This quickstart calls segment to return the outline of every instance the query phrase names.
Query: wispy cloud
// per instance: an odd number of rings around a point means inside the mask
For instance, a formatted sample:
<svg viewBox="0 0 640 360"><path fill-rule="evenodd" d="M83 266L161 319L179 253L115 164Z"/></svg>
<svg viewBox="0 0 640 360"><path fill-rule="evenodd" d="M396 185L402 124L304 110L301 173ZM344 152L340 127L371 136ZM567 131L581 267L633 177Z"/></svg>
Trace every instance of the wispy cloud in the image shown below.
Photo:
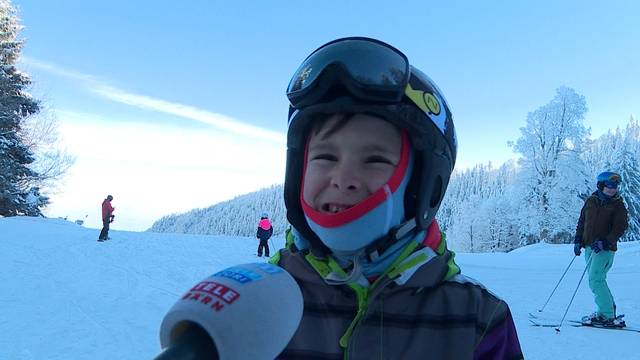
<svg viewBox="0 0 640 360"><path fill-rule="evenodd" d="M51 73L60 76L80 81L90 91L106 99L136 107L174 115L211 125L223 131L242 136L250 136L280 143L285 143L285 137L282 133L276 132L242 122L227 116L201 109L188 105L167 101L129 92L106 84L106 82L94 76L68 69L49 63L23 56L22 62L28 65Z"/></svg>
<svg viewBox="0 0 640 360"><path fill-rule="evenodd" d="M43 70L59 76L61 76L84 82L87 84L92 83L98 83L101 81L96 77L65 68L35 59L30 57L22 56L21 58L21 62L29 66Z"/></svg>
<svg viewBox="0 0 640 360"><path fill-rule="evenodd" d="M222 114L214 113L191 106L178 103L170 102L141 95L126 92L119 89L107 86L102 86L91 89L91 90L107 99L133 106L141 108L153 110L175 115L212 125L222 130L244 136L248 135L279 142L284 142L284 136L280 133L275 132L241 122Z"/></svg>

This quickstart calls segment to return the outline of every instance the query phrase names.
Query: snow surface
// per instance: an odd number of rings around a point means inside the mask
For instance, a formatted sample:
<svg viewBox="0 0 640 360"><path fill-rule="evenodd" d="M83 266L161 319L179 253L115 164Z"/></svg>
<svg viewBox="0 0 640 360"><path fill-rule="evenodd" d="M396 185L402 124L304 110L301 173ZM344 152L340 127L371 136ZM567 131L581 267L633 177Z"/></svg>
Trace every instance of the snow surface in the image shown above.
<svg viewBox="0 0 640 360"><path fill-rule="evenodd" d="M0 360L47 359L151 359L160 351L159 326L165 313L184 292L200 280L230 265L260 261L256 256L257 241L253 238L137 232L111 231L112 240L102 243L96 241L100 229L89 229L64 220L21 217L0 218ZM537 244L506 253L458 254L456 258L464 273L480 281L510 304L526 359L639 359L640 334L626 331L572 327L565 324L558 334L551 328L529 326L528 312L536 312L544 303L573 256L571 245ZM628 324L640 328L640 243L621 243L608 279L620 313L625 313ZM551 318L561 318L584 268L584 257L577 258L542 315ZM593 311L593 301L585 278L566 317L574 319ZM271 239L275 247L283 246L283 238Z"/></svg>

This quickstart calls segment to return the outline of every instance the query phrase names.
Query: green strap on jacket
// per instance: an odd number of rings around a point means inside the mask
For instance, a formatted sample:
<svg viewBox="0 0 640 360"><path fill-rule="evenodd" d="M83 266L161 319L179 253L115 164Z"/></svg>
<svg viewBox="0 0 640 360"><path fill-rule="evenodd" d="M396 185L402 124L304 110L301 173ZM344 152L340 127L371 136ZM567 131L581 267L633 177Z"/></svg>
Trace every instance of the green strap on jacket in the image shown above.
<svg viewBox="0 0 640 360"><path fill-rule="evenodd" d="M348 345L349 340L355 328L360 322L364 316L368 308L370 291L376 287L384 277L396 272L399 274L405 269L409 268L420 262L425 260L426 255L419 256L405 264L401 264L402 261L412 254L419 244L415 241L407 245L396 259L378 278L370 287L366 288L356 283L352 283L346 284L356 292L358 305L358 309L355 317L339 341L340 346L346 350ZM324 278L333 271L341 276L346 277L346 273L338 264L333 257L329 256L323 259L316 257L310 253L304 257L314 269Z"/></svg>

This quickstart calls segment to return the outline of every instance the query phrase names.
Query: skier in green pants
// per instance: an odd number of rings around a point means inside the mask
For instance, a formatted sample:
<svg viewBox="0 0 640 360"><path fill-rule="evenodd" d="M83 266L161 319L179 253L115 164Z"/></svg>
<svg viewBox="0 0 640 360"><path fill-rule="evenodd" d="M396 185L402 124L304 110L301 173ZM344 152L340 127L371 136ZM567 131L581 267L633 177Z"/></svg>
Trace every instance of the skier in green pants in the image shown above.
<svg viewBox="0 0 640 360"><path fill-rule="evenodd" d="M628 226L628 214L623 199L619 194L617 189L621 181L620 175L616 173L607 171L597 175L597 190L586 200L581 212L576 231L574 250L576 256L581 255L581 248L585 247L585 255L589 277L589 285L594 297L597 308L596 312L581 319L583 323L589 325L614 326L624 326L624 320L620 317L616 317L616 308L614 300L606 281L606 277L613 264L618 241Z"/></svg>

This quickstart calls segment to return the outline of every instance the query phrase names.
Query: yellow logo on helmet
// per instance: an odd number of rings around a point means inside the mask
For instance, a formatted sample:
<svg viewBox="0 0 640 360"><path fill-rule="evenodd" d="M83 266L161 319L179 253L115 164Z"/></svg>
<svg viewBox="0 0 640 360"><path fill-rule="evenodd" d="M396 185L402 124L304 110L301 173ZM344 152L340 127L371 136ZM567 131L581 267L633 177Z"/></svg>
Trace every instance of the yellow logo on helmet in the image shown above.
<svg viewBox="0 0 640 360"><path fill-rule="evenodd" d="M440 112L440 105L439 103L433 94L429 93L424 93L424 101L428 108L433 114L438 115Z"/></svg>
<svg viewBox="0 0 640 360"><path fill-rule="evenodd" d="M430 113L436 115L436 116L440 114L441 108L440 104L436 97L433 94L418 90L413 89L409 83L405 90L405 95L411 99L418 107L426 113Z"/></svg>

